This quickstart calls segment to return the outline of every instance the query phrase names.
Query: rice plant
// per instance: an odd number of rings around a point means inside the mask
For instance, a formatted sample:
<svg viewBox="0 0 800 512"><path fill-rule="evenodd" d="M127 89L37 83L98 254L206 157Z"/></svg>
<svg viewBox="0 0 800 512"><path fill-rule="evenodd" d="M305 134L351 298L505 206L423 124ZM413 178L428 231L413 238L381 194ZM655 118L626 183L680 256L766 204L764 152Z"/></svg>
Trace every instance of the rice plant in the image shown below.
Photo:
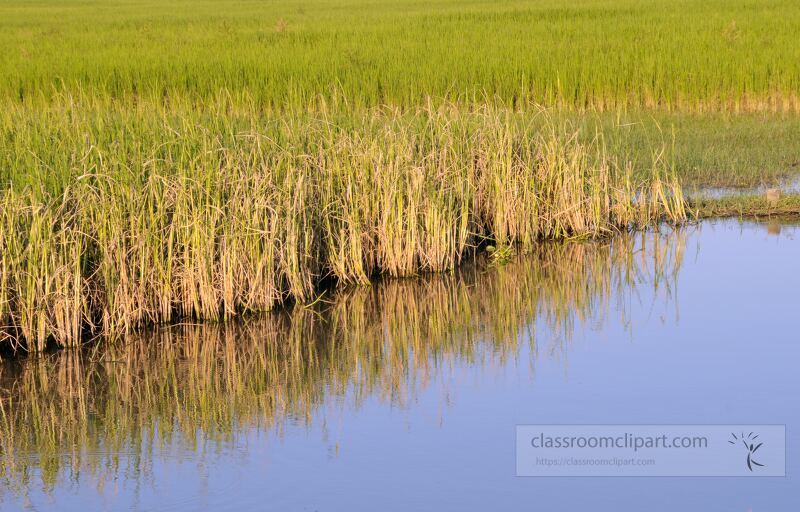
<svg viewBox="0 0 800 512"><path fill-rule="evenodd" d="M301 115L237 129L233 116L205 118L191 114L154 121L151 113L140 114L149 123L143 138L130 135L137 118L105 119L70 110L32 121L20 133L49 131L49 140L59 146L58 156L69 155L63 187L14 183L0 194L4 216L0 240L3 245L2 321L13 344L40 351L50 339L63 346L77 344L85 334L117 335L147 324L168 322L183 316L217 321L250 311L265 311L288 301L310 301L322 280L365 284L377 275L404 276L452 270L485 241L531 250L539 240L605 236L665 221L680 222L686 218L681 191L663 160L655 156L648 179L634 178L630 165L608 154L601 139L580 141L567 126L551 123L542 130L542 120L504 108L484 106L470 111L451 105L404 112L390 108L366 111L356 120ZM25 163L16 175L47 175L53 155ZM256 119L244 113L240 121Z"/></svg>

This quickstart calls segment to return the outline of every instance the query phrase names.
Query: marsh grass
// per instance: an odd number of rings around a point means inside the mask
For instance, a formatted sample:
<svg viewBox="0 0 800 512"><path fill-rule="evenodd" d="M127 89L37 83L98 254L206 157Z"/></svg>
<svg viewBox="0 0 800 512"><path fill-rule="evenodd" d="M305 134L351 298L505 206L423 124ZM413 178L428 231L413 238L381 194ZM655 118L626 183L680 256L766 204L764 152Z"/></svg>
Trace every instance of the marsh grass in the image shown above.
<svg viewBox="0 0 800 512"><path fill-rule="evenodd" d="M288 301L310 301L321 281L366 284L378 273L396 277L452 270L483 241L531 250L540 240L605 236L666 221L679 222L687 218L681 191L661 152L654 153L647 179L635 178L630 163L609 155L601 138L581 140L568 125L544 122L505 108L487 106L469 111L450 105L407 112L386 108L338 118L297 114L254 125L252 116L185 116L119 113L98 117L76 108L39 116L14 133L14 143L33 148L32 159L13 166L9 187L0 194L2 262L1 319L12 344L39 351L52 339L60 346L75 345L87 334L117 335L147 324L168 322L183 317L220 321L250 311L265 311ZM60 150L39 155L33 134L49 133ZM35 185L36 176L47 176L53 167L62 182ZM146 123L139 138L135 131L139 118Z"/></svg>
<svg viewBox="0 0 800 512"><path fill-rule="evenodd" d="M680 231L624 235L608 240L537 244L528 255L520 256L507 266L491 266L481 257L451 273L426 275L418 279L383 279L370 286L342 286L311 307L296 307L230 324L184 323L126 338L126 343L102 344L6 362L0 368L0 487L22 494L36 485L51 489L63 478L96 478L98 482L114 480L121 472L146 472L154 458L182 448L195 451L198 443L231 441L251 427L280 431L285 424L323 423L328 407L358 408L366 399L377 398L404 408L419 392L463 363L490 370L516 357L523 346L529 348L533 366L539 357L568 358L568 345L577 328L602 324L610 315L622 315L624 325L632 328L626 316L630 304L647 296L669 301L683 258L684 234Z"/></svg>

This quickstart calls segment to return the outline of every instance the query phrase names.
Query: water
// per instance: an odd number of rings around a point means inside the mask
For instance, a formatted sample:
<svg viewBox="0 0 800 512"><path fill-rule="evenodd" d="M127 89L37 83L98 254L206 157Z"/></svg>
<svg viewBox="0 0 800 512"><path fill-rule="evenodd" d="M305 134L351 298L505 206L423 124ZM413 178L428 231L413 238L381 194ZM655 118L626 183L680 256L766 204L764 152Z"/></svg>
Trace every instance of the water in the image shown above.
<svg viewBox="0 0 800 512"><path fill-rule="evenodd" d="M791 510L800 506L800 481L793 470L800 454L798 290L800 286L800 229L793 225L717 221L686 229L616 239L613 243L550 244L503 267L469 266L452 275L388 282L327 295L316 305L228 326L184 325L160 330L113 347L61 352L35 360L3 364L1 371L0 506L2 510L468 510L679 510L730 511ZM787 478L515 478L514 425L535 424L786 423L788 448Z"/></svg>

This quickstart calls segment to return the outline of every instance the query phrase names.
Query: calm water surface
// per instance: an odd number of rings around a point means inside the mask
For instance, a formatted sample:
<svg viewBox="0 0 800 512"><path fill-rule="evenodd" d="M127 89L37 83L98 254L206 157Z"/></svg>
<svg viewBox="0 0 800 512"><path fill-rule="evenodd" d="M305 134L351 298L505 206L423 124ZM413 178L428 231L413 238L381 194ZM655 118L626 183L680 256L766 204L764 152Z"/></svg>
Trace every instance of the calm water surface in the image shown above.
<svg viewBox="0 0 800 512"><path fill-rule="evenodd" d="M0 366L0 509L5 510L488 510L638 510L767 511L800 509L800 477L795 470L800 454L800 228L790 225L720 221L682 230L620 238L610 243L550 244L499 269L480 262L451 275L390 282L328 295L315 305L230 326L184 324L105 348L70 351ZM515 478L515 425L538 423L694 424L698 423L787 424L787 478Z"/></svg>

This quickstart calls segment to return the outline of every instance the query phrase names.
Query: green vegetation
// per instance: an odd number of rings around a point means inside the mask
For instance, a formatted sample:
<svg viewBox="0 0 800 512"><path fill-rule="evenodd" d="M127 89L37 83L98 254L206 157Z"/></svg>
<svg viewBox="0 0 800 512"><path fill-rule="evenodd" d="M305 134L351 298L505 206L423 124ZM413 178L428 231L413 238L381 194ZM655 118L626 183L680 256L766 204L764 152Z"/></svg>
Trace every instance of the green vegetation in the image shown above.
<svg viewBox="0 0 800 512"><path fill-rule="evenodd" d="M770 217L778 219L800 215L800 195L794 194L783 197L774 202L769 201L765 194L744 194L737 196L698 199L690 202L690 207L693 211L694 216L700 218L723 217Z"/></svg>
<svg viewBox="0 0 800 512"><path fill-rule="evenodd" d="M556 0L452 1L415 2L408 0L332 0L255 2L223 0L135 0L131 2L37 2L13 0L0 5L0 112L16 111L11 126L38 116L50 106L74 105L108 119L110 109L121 120L154 104L177 115L188 109L206 109L222 114L229 105L254 117L284 112L351 112L386 106L412 110L428 103L452 102L471 108L488 103L526 112L544 105L582 127L591 139L599 129L608 137L624 132L617 145L648 171L653 143L667 145L667 156L686 185L741 186L768 184L800 171L800 46L795 43L800 10L793 0L757 0L734 4L726 0L579 0L568 5ZM43 151L73 150L53 145L34 149L16 144L14 157L32 160ZM150 118L137 128L137 134L160 121ZM32 134L46 141L50 133ZM77 139L83 130L75 125Z"/></svg>
<svg viewBox="0 0 800 512"><path fill-rule="evenodd" d="M295 1L167 0L34 2L11 0L0 6L0 95L18 101L59 100L58 94L82 92L94 98L112 98L130 102L139 97L174 99L189 96L205 103L222 97L251 97L264 106L306 106L324 96L326 102L347 101L350 108L386 104L416 107L429 96L476 103L496 97L510 106L529 103L613 111L624 107L708 111L720 110L797 111L800 107L800 49L797 39L800 11L795 0L756 0L735 3L725 0L579 0L566 4L559 0L440 0L417 2L410 0L325 0Z"/></svg>
<svg viewBox="0 0 800 512"><path fill-rule="evenodd" d="M793 114L738 113L676 113L654 112L622 113L586 113L559 112L552 115L569 121L588 137L592 134L601 133L614 153L632 161L637 172L646 176L649 160L655 147L664 144L665 158L671 163L683 185L689 190L708 187L743 188L777 184L800 176L800 116Z"/></svg>
<svg viewBox="0 0 800 512"><path fill-rule="evenodd" d="M381 111L400 111L384 108L314 112L303 109L282 111L262 110L253 104L235 104L229 101L205 105L173 101L168 104L140 101L134 106L112 103L99 105L84 97L65 99L62 103L34 108L12 104L0 112L0 189L31 186L58 194L78 176L92 170L81 161L99 153L118 162L113 171L142 180L155 165L146 158L174 144L177 137L188 129L215 132L221 144L229 145L235 136L255 131L273 135L276 125L283 123L299 127L306 123L319 123L321 118L343 129L362 130L361 119L381 117ZM554 124L564 127L564 134L575 133L587 145L599 136L616 159L630 161L637 179L648 179L654 154L661 152L684 186L691 188L707 186L740 187L771 185L800 172L800 116L793 114L714 114L584 112L580 113L532 107L514 110L515 117L523 120L530 130L547 130ZM185 159L202 148L185 143L183 150ZM462 112L479 109L484 105L467 108L444 104L445 108ZM492 110L508 112L512 109L496 104Z"/></svg>

